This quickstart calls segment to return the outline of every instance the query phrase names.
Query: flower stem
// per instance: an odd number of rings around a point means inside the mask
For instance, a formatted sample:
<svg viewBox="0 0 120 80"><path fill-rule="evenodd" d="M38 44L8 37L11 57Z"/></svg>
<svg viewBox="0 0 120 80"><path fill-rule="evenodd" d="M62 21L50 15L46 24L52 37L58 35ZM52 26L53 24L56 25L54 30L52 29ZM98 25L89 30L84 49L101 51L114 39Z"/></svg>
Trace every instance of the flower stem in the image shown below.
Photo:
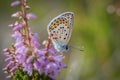
<svg viewBox="0 0 120 80"><path fill-rule="evenodd" d="M22 19L23 23L24 33L27 35L25 35L27 40L28 40L29 45L30 43L30 37L29 32L28 23L26 15L26 4L27 0L21 0L21 4L22 14Z"/></svg>
<svg viewBox="0 0 120 80"><path fill-rule="evenodd" d="M46 51L45 56L46 54L47 56L48 52L50 45L51 41L51 37L48 37L48 42L46 47Z"/></svg>

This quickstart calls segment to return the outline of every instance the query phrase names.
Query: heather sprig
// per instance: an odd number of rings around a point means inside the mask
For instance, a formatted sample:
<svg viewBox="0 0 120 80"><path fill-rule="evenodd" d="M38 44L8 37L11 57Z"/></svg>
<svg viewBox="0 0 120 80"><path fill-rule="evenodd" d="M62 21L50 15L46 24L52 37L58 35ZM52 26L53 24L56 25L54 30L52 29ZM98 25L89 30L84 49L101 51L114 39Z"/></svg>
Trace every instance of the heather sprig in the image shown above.
<svg viewBox="0 0 120 80"><path fill-rule="evenodd" d="M13 24L8 25L12 28L13 32L14 33L10 36L16 41L10 46L12 47L4 49L4 53L6 57L5 62L9 62L8 63L4 69L3 69L5 73L7 73L10 75L6 77L8 78L12 78L14 80L56 80L56 75L59 75L61 69L66 68L66 65L62 63L62 61L64 57L61 53L61 55L58 55L56 51L51 44L51 41L48 37L48 40L44 42L44 47L46 48L41 48L43 45L38 42L38 41L40 38L38 34L36 33L32 33L28 24L28 20L30 19L34 19L38 18L32 13L27 13L27 10L30 8L26 3L27 0L23 0L19 1L18 0L16 1L11 3L12 8L13 7L20 6L21 8L21 10L12 14L12 17L17 18L17 22L16 20Z"/></svg>

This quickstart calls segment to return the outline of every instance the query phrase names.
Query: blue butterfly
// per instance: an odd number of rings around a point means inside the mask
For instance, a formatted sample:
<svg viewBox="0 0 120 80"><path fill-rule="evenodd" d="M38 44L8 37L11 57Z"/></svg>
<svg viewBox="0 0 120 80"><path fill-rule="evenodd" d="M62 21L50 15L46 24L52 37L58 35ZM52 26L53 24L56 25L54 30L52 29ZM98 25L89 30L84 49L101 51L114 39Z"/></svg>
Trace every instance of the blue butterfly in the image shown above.
<svg viewBox="0 0 120 80"><path fill-rule="evenodd" d="M52 20L51 21L48 25L47 28L48 33L51 38L52 44L53 42L54 47L57 51L61 53L64 52L68 51L69 49L68 43L70 39L73 27L74 15L74 13L72 12L65 12L61 14L56 17Z"/></svg>

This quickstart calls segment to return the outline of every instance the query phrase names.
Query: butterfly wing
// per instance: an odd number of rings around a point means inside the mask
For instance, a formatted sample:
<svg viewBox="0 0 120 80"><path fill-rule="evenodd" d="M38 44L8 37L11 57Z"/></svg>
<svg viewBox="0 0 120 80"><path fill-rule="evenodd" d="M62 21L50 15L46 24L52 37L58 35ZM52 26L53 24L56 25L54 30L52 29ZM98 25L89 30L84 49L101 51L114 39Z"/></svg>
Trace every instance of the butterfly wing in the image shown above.
<svg viewBox="0 0 120 80"><path fill-rule="evenodd" d="M73 13L71 12L67 12L63 13L60 15L54 18L49 24L47 28L49 36L50 36L52 41L55 47L57 45L58 46L62 46L67 45L71 36L72 31L73 19Z"/></svg>

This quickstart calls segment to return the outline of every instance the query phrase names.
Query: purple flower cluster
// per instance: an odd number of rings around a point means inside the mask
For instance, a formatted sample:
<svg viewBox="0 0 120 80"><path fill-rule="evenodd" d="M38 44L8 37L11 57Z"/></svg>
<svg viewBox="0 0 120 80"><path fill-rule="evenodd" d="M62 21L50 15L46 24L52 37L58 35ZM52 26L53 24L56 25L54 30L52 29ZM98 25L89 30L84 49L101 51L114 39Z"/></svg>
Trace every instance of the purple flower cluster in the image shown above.
<svg viewBox="0 0 120 80"><path fill-rule="evenodd" d="M22 15L25 15L21 12L17 12L11 16L18 17L20 19L22 19L22 21L17 21L13 24L9 25L12 29L14 33L12 34L12 38L14 38L15 42L16 43L12 44L11 48L8 48L4 49L4 54L5 54L7 58L4 60L9 63L8 64L3 70L8 73L10 73L10 77L14 76L14 73L20 68L30 76L32 76L35 69L40 75L44 74L54 80L56 79L56 75L59 75L61 69L66 68L66 65L62 63L62 61L64 57L61 53L61 55L58 55L55 49L50 45L48 50L47 50L45 45L45 48L41 48L40 49L41 45L38 41L40 39L38 34L36 33L32 33L29 28L28 29L27 22L23 19L25 18L30 19L34 19L37 17L34 14L30 13L25 16ZM12 3L11 6L16 6L20 4L20 3L23 4L19 1L16 1Z"/></svg>

